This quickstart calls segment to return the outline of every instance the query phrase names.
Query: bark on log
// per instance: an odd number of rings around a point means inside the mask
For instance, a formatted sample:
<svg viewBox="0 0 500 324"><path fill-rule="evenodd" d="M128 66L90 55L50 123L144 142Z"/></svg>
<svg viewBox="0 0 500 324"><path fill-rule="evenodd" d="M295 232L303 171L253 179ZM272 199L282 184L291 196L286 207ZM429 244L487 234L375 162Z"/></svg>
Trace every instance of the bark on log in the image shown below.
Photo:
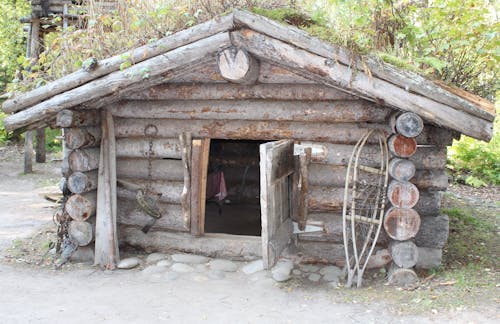
<svg viewBox="0 0 500 324"><path fill-rule="evenodd" d="M259 76L259 62L252 56L242 49L234 47L230 47L220 52L217 57L218 67L221 75L227 80L231 82L243 84L254 84Z"/></svg>
<svg viewBox="0 0 500 324"><path fill-rule="evenodd" d="M417 143L415 139L402 136L403 135L395 134L388 139L388 146L391 153L398 157L406 158L410 157L416 153L417 149Z"/></svg>
<svg viewBox="0 0 500 324"><path fill-rule="evenodd" d="M418 148L415 154L408 159L415 164L417 169L440 169L444 170L446 167L446 157L447 159L446 151L446 147L437 148L433 147L427 147L423 146Z"/></svg>
<svg viewBox="0 0 500 324"><path fill-rule="evenodd" d="M410 269L401 268L392 263L388 272L388 284L399 287L406 287L414 285L418 283L419 279L417 275L414 270Z"/></svg>
<svg viewBox="0 0 500 324"><path fill-rule="evenodd" d="M322 211L340 211L343 205L344 191L342 188L330 187L324 187L310 186L307 199L308 207L309 212Z"/></svg>
<svg viewBox="0 0 500 324"><path fill-rule="evenodd" d="M183 215L184 222L190 230L191 210L190 200L191 198L191 173L192 168L191 164L192 160L192 137L190 133L184 133L179 136L179 141L181 150L183 170L184 176L183 187L181 195L181 203Z"/></svg>
<svg viewBox="0 0 500 324"><path fill-rule="evenodd" d="M378 122L383 123L390 112L389 109L378 107L374 104L366 101L314 101L310 102L286 100L282 101L256 100L240 100L236 101L226 100L201 101L195 100L142 101L129 100L113 105L113 115L122 118L134 118L138 117L156 119L177 119L190 120L194 119L209 120L245 120L278 121L330 122L334 123L341 122Z"/></svg>
<svg viewBox="0 0 500 324"><path fill-rule="evenodd" d="M65 211L73 220L80 221L84 221L95 214L96 210L96 203L97 199L96 192L95 191L82 194L78 194L70 196L66 202L65 207Z"/></svg>
<svg viewBox="0 0 500 324"><path fill-rule="evenodd" d="M243 48L262 60L268 60L278 65L295 69L305 75L324 84L347 89L373 101L383 101L385 105L422 115L428 120L447 127L451 128L478 139L487 140L491 139L492 133L492 122L463 112L423 96L410 92L382 79L374 78L364 73L353 74L349 67L341 64L337 64L333 59L325 64L325 58L304 50L299 49L288 44L248 29L244 29L230 33L234 44Z"/></svg>
<svg viewBox="0 0 500 324"><path fill-rule="evenodd" d="M388 170L391 177L399 181L408 181L414 177L416 170L414 163L406 159L394 158L390 161Z"/></svg>
<svg viewBox="0 0 500 324"><path fill-rule="evenodd" d="M403 90L420 94L429 97L436 101L485 119L493 121L495 115L483 110L472 103L446 90L432 82L415 73L396 68L389 64L385 64L371 57L360 58L354 53L344 47L324 42L293 26L288 25L284 26L277 22L261 16L256 15L246 11L236 10L233 11L235 23L245 25L258 32L272 37L332 60L335 62L339 62L349 67L354 67L364 74L368 68L370 74L399 86Z"/></svg>
<svg viewBox="0 0 500 324"><path fill-rule="evenodd" d="M171 204L158 201L157 206L161 212L162 217L158 219L155 224L151 227L150 231L166 230L181 231L185 232L189 231L189 228L185 222L183 217L181 204ZM152 217L146 214L138 205L136 201L125 200L120 197L118 211L118 223L126 225L136 226L141 229L152 221Z"/></svg>
<svg viewBox="0 0 500 324"><path fill-rule="evenodd" d="M420 247L435 248L442 249L445 245L447 241L449 232L449 220L448 215L443 215L436 216L429 216L421 217L421 223L420 228L415 238L415 244Z"/></svg>
<svg viewBox="0 0 500 324"><path fill-rule="evenodd" d="M441 248L436 248L418 247L418 251L419 257L415 267L418 269L430 269L438 267L442 264L442 252L443 252Z"/></svg>
<svg viewBox="0 0 500 324"><path fill-rule="evenodd" d="M88 126L96 126L100 124L100 112L97 110L63 110L57 113L56 120L56 126L63 128L81 127Z"/></svg>
<svg viewBox="0 0 500 324"><path fill-rule="evenodd" d="M117 149L116 154L118 158L147 158L149 153L149 139L131 138L123 138L116 141ZM181 150L178 139L174 138L168 138L164 139L152 139L153 147L152 145L153 157L155 159L181 159Z"/></svg>
<svg viewBox="0 0 500 324"><path fill-rule="evenodd" d="M173 181L183 181L184 177L182 166L182 161L178 160L169 160L152 160L152 168L151 177L156 180ZM117 159L117 175L119 178L142 179L148 179L148 163L147 159L123 159Z"/></svg>
<svg viewBox="0 0 500 324"><path fill-rule="evenodd" d="M423 121L420 116L414 113L408 112L403 113L395 115L396 116L391 117L390 122L392 128L394 132L410 138L417 137L422 132L423 128Z"/></svg>
<svg viewBox="0 0 500 324"><path fill-rule="evenodd" d="M93 239L93 227L91 223L84 221L76 221L74 220L69 223L68 230L68 234L72 242L76 243L80 246L85 246L89 244Z"/></svg>
<svg viewBox="0 0 500 324"><path fill-rule="evenodd" d="M56 82L53 82L7 101L3 105L4 111L8 113L16 112L56 95L80 86L83 84L115 71L119 71L122 63L127 62L131 62L136 65L140 62L168 52L227 30L231 28L233 24L233 18L231 13L228 16L216 18L191 28L163 38L158 41L112 57L98 62L97 68L90 73L82 70L73 73L60 79Z"/></svg>
<svg viewBox="0 0 500 324"><path fill-rule="evenodd" d="M86 149L79 149L73 150L70 154L68 158L70 169L74 172L83 172L90 171L98 169L99 163L99 148L90 148Z"/></svg>
<svg viewBox="0 0 500 324"><path fill-rule="evenodd" d="M436 216L440 213L441 203L443 195L442 191L427 190L429 191L420 191L420 198L418 202L414 208L420 215L431 216Z"/></svg>
<svg viewBox="0 0 500 324"><path fill-rule="evenodd" d="M308 101L341 100L346 100L357 101L356 97L331 87L322 85L304 84L266 84L244 85L229 83L184 83L178 84L168 83L156 86L140 91L122 96L122 100L237 100L254 99Z"/></svg>
<svg viewBox="0 0 500 324"><path fill-rule="evenodd" d="M421 220L419 214L412 209L405 209L401 208L391 207L386 213L384 219L384 228L386 232L392 239L400 241L405 241L410 239L414 237L418 232L420 225Z"/></svg>
<svg viewBox="0 0 500 324"><path fill-rule="evenodd" d="M398 267L405 268L410 268L414 267L417 262L418 258L418 249L416 245L411 241L392 241L389 245L389 250L393 261Z"/></svg>
<svg viewBox="0 0 500 324"><path fill-rule="evenodd" d="M120 188L119 196L133 200L135 200L136 196L137 190L146 188L149 184L152 192L157 194L159 200L166 203L177 204L181 204L181 196L184 185L183 181L170 181L152 180L150 181L146 179L142 180L138 179L129 179L119 178L118 185Z"/></svg>
<svg viewBox="0 0 500 324"><path fill-rule="evenodd" d="M228 33L224 33L215 35L185 46L180 47L162 55L157 56L148 60L134 65L122 71L117 71L73 89L57 95L18 113L4 119L5 127L9 131L29 125L47 117L56 114L62 110L116 93L120 89L140 83L141 87L144 79L144 71L148 71L148 77L153 78L170 73L175 73L176 69L182 69L204 58L211 53L217 52L219 48L227 46L231 43Z"/></svg>
<svg viewBox="0 0 500 324"><path fill-rule="evenodd" d="M377 124L345 124L343 123L335 124L335 132L326 132L323 130L332 128L332 123L316 123L313 129L308 123L302 122L288 122L284 121L276 122L228 120L220 120L216 121L208 120L192 120L184 122L177 120L159 119L155 120L151 119L142 119L116 118L116 136L120 138L127 137L143 137L144 127L150 124L155 124L158 128L158 137L167 138L177 137L179 133L186 132L191 132L193 137L203 138L205 137L222 139L277 140L288 138L300 140L339 143L346 143L355 144L359 139L368 129L379 128L386 129L388 126Z"/></svg>
<svg viewBox="0 0 500 324"><path fill-rule="evenodd" d="M99 146L101 139L101 132L100 127L84 127L82 128L69 128L65 130L65 144L67 148L72 149L76 149L90 147L95 147Z"/></svg>
<svg viewBox="0 0 500 324"><path fill-rule="evenodd" d="M448 186L448 176L446 170L442 169L433 169L429 170L417 170L414 177L410 181L417 186L418 190L436 190L445 191Z"/></svg>
<svg viewBox="0 0 500 324"><path fill-rule="evenodd" d="M67 186L70 191L75 194L79 194L92 191L97 189L98 180L98 176L97 171L91 171L89 172L75 172L68 178L67 182Z"/></svg>
<svg viewBox="0 0 500 324"><path fill-rule="evenodd" d="M393 206L400 208L413 208L417 203L419 199L419 191L415 185L411 183L407 182L403 182L395 180L392 180L389 184L387 191L387 195L390 202Z"/></svg>

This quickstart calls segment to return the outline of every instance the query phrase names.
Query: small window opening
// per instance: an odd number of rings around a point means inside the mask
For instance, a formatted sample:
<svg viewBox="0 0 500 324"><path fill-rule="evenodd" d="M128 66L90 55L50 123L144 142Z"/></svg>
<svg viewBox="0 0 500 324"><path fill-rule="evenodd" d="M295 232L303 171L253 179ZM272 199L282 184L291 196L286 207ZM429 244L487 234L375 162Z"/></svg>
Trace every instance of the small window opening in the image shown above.
<svg viewBox="0 0 500 324"><path fill-rule="evenodd" d="M259 146L264 141L236 140L221 140L211 139L207 180L207 199L205 213L205 233L223 233L237 235L261 236L260 187Z"/></svg>

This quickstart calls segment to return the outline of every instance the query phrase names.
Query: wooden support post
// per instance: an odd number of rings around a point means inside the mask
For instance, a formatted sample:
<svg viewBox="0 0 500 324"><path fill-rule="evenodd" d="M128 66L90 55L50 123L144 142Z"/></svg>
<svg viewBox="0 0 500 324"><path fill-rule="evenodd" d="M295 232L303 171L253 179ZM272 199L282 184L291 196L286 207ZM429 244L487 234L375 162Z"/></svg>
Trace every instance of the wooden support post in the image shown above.
<svg viewBox="0 0 500 324"><path fill-rule="evenodd" d="M191 206L190 202L191 196L191 176L192 164L191 166L192 158L192 138L190 133L184 133L179 136L180 143L184 175L184 183L182 192L181 197L181 203L183 212L184 222L190 229L191 213Z"/></svg>
<svg viewBox="0 0 500 324"><path fill-rule="evenodd" d="M96 220L95 257L94 264L107 269L115 269L119 259L119 254L117 232L117 217L116 174L116 152L114 128L113 118L110 111L103 110L102 115L102 137L99 164L98 179L97 205Z"/></svg>
<svg viewBox="0 0 500 324"><path fill-rule="evenodd" d="M206 191L206 183L208 163L210 143L210 138L205 138L203 139L196 139L192 141L192 151L191 174L191 234L195 236L200 236L204 234L204 227Z"/></svg>
<svg viewBox="0 0 500 324"><path fill-rule="evenodd" d="M36 130L36 157L35 159L37 163L45 163L46 161L46 145L45 128L40 128Z"/></svg>
<svg viewBox="0 0 500 324"><path fill-rule="evenodd" d="M25 136L25 142L24 163L24 172L25 174L34 172L33 171L32 165L33 155L33 131L26 131Z"/></svg>

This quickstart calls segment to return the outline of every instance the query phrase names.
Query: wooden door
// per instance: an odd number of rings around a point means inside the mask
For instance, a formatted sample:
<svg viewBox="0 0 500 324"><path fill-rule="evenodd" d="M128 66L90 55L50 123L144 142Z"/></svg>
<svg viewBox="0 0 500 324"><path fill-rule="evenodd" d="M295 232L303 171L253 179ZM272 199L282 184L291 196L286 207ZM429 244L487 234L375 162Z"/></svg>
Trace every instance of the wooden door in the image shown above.
<svg viewBox="0 0 500 324"><path fill-rule="evenodd" d="M269 269L276 263L282 252L289 243L293 232L293 226L291 217L292 207L293 180L294 164L294 143L290 140L283 140L281 141L265 143L260 145L260 186L262 231L263 259L265 269Z"/></svg>

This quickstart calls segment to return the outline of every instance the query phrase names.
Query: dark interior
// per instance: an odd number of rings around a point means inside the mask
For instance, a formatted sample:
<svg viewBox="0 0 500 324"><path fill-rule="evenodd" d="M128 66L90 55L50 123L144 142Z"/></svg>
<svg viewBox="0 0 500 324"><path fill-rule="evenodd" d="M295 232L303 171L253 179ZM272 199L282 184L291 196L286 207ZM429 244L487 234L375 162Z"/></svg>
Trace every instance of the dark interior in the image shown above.
<svg viewBox="0 0 500 324"><path fill-rule="evenodd" d="M259 145L265 142L259 141L211 140L207 181L207 199L205 217L205 233L223 233L236 235L261 236L260 190ZM221 195L208 197L215 192L220 191L220 174L225 178L227 197L221 200Z"/></svg>

